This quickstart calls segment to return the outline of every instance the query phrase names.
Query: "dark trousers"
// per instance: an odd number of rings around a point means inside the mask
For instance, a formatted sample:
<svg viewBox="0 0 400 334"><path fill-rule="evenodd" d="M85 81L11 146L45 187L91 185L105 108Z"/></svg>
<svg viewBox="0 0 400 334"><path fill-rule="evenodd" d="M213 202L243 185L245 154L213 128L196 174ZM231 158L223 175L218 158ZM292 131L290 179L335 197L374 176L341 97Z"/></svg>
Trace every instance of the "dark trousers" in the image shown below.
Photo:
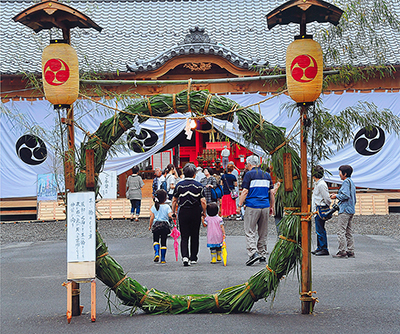
<svg viewBox="0 0 400 334"><path fill-rule="evenodd" d="M325 220L321 219L318 214L315 217L315 225L317 237L317 247L316 251L324 250L328 250L327 236L325 228ZM329 207L322 207L322 209L326 211L329 210Z"/></svg>
<svg viewBox="0 0 400 334"><path fill-rule="evenodd" d="M181 235L181 254L182 258L187 257L191 261L197 261L197 256L199 249L199 235L201 220L201 216L202 208L197 206L195 207L180 207L179 209L178 216ZM190 239L190 256L189 253L189 237Z"/></svg>
<svg viewBox="0 0 400 334"><path fill-rule="evenodd" d="M161 238L161 240L160 245L161 243L161 247L166 247L166 243L167 237L170 232L169 229L161 229L163 230L158 230L154 232L153 233L153 242L159 242Z"/></svg>
<svg viewBox="0 0 400 334"><path fill-rule="evenodd" d="M141 200L137 199L132 199L130 200L131 204L131 214L134 214L136 209L136 214L138 215L140 214Z"/></svg>

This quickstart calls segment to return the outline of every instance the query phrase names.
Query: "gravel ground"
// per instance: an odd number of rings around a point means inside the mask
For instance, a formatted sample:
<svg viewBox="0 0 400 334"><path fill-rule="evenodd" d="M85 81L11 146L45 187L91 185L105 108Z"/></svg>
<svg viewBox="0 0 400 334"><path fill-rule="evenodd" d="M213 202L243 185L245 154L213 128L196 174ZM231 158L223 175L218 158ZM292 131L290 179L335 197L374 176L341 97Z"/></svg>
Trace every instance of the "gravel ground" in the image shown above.
<svg viewBox="0 0 400 334"><path fill-rule="evenodd" d="M45 241L66 240L66 221L54 221L52 222L33 222L1 223L0 228L0 240L1 244L16 242L28 242ZM400 213L380 216L376 215L370 216L355 216L354 221L354 233L365 235L382 235L391 237L400 240ZM98 220L98 228L104 240L115 238L152 237L152 235L148 228L148 219L140 219L139 222L132 222L129 220ZM227 236L239 236L244 235L243 228L243 221L225 219L225 227ZM327 234L335 234L337 227L337 218L334 217L326 223ZM272 219L269 225L269 235L276 235L276 229ZM201 235L206 235L206 228L201 227ZM314 225L313 227L313 238L314 236Z"/></svg>

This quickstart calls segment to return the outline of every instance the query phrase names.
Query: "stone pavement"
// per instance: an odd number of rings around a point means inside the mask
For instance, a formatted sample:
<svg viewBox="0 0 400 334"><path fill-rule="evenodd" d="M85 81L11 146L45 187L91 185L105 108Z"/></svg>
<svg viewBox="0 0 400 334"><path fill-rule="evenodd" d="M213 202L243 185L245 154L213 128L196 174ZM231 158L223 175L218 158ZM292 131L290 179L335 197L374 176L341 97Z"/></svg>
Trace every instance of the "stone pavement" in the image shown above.
<svg viewBox="0 0 400 334"><path fill-rule="evenodd" d="M107 308L107 300L104 296L105 286L98 280L97 291L97 322L90 323L90 284L81 284L81 304L85 306L82 316L72 318L71 325L66 322L66 289L61 285L66 279L66 241L23 242L3 244L1 248L1 333L132 333L191 333L274 333L283 331L297 333L400 333L400 241L386 236L356 235L356 259L334 259L330 257L312 257L313 287L319 300L312 315L300 315L299 284L295 273L282 281L273 304L271 297L257 302L249 314L209 314L147 315L138 310L132 317L112 307L112 314ZM183 267L180 261L175 261L172 239L168 239L167 265L152 263L152 238L106 239L110 254L119 262L130 277L135 279L143 285L176 294L211 293L219 289L245 282L250 276L264 267L260 263L247 268L244 264L246 257L244 236L227 237L228 266L211 265L205 237L201 237L199 263L190 267ZM331 253L335 253L337 243L335 235L328 235ZM275 236L269 236L268 247L270 251L275 243Z"/></svg>

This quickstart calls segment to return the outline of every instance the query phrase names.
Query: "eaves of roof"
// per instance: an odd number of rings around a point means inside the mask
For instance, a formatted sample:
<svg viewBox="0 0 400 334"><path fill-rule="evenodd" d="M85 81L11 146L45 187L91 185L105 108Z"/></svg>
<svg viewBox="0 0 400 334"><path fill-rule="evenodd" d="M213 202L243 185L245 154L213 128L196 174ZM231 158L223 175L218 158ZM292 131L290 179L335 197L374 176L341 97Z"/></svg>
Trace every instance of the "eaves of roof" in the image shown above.
<svg viewBox="0 0 400 334"><path fill-rule="evenodd" d="M271 67L285 67L285 55L287 46L293 41L293 37L299 33L299 26L294 24L278 26L268 31L265 15L273 9L285 2L285 0L167 0L146 0L140 1L106 0L100 1L68 0L68 5L75 8L89 17L103 29L101 33L91 29L72 29L71 34L72 45L77 50L81 69L85 71L106 72L145 71L150 68L154 70L176 54L218 54L240 67L267 64ZM61 38L61 32L56 30L42 31L36 34L30 29L11 20L15 15L36 2L26 0L0 0L0 49L0 73L41 72L41 54L51 38ZM386 42L386 48L380 51L391 65L400 65L400 35L398 31L383 28L379 33ZM190 29L196 26L204 28L210 39L208 43L183 43ZM400 2L396 0L388 0L391 11L400 16ZM318 30L328 26L323 24L308 24L308 34L315 34ZM364 53L357 60L360 65L372 64L373 59ZM321 41L323 49L326 45ZM325 64L330 67L335 64Z"/></svg>

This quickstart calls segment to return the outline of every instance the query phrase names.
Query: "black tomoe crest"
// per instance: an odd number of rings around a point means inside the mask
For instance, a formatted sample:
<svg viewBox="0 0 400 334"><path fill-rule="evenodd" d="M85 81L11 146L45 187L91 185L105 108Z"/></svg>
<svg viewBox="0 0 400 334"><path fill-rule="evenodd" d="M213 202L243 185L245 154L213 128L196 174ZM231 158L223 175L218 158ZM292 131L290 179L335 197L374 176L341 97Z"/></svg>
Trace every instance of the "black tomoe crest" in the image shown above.
<svg viewBox="0 0 400 334"><path fill-rule="evenodd" d="M148 129L142 128L139 134L138 134L134 131L130 131L128 134L128 145L134 152L139 153L147 152L148 151L155 146L158 140L158 135L153 131Z"/></svg>
<svg viewBox="0 0 400 334"><path fill-rule="evenodd" d="M358 131L354 139L354 144L353 142L354 147L358 153L365 156L369 156L373 155L377 153L381 150L384 145L385 141L385 134L383 130L379 127L376 126L371 129L373 130L367 130L365 127Z"/></svg>
<svg viewBox="0 0 400 334"><path fill-rule="evenodd" d="M42 139L34 135L27 134L22 136L17 140L16 145L16 152L18 156L21 160L27 164L32 165L38 165L42 163L46 160L47 156L47 149L45 144Z"/></svg>

